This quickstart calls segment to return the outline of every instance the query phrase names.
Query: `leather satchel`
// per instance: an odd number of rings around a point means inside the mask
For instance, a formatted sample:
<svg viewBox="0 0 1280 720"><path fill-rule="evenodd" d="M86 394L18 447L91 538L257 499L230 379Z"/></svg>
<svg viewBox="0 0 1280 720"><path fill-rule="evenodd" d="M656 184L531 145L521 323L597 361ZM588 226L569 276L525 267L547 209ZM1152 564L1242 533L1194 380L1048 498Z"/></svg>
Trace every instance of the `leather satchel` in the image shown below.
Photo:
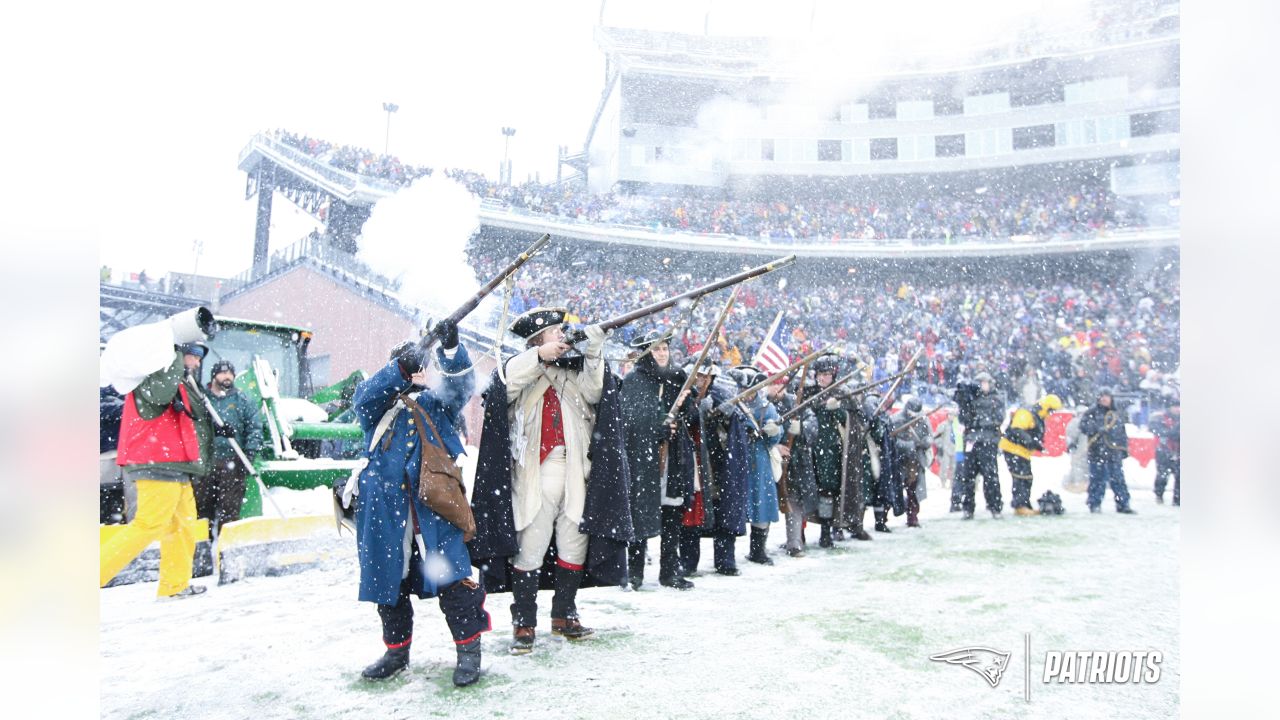
<svg viewBox="0 0 1280 720"><path fill-rule="evenodd" d="M471 507L466 497L461 471L447 451L437 429L426 411L413 399L404 394L402 398L416 420L414 424L420 443L421 451L418 496L429 508L462 531L464 542L470 542L475 536L476 526ZM434 435L437 444L428 443L424 422Z"/></svg>

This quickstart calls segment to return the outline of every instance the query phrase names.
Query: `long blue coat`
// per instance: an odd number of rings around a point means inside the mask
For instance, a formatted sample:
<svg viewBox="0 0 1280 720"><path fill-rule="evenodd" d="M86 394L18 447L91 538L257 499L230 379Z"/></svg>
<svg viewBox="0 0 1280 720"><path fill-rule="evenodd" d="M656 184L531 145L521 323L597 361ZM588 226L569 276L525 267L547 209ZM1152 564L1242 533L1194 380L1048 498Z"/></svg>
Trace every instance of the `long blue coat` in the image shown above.
<svg viewBox="0 0 1280 720"><path fill-rule="evenodd" d="M748 498L748 520L752 523L771 523L779 521L777 487L773 475L770 454L770 449L782 441L782 434L773 437L763 436L758 438L752 437L748 444L749 451ZM778 423L780 417L773 405L767 401L763 393L758 393L747 407L761 429L768 422Z"/></svg>
<svg viewBox="0 0 1280 720"><path fill-rule="evenodd" d="M360 575L359 600L391 605L397 602L403 569L403 542L406 526L411 521L409 503L412 496L428 557L422 572L410 574L423 580L415 590L420 597L428 597L471 574L470 558L461 531L417 499L421 452L409 409L401 407L390 427L370 452L369 446L381 418L391 409L400 393L417 390L393 361L356 387L353 406L365 435L364 446L369 463L359 477L359 496L355 515ZM472 365L465 348L460 345L453 358L448 358L437 348L437 359L446 376L436 391L421 390L416 401L428 412L451 456L462 455L463 448L454 427L475 386L474 373L465 371ZM425 428L430 442L436 444L429 428Z"/></svg>

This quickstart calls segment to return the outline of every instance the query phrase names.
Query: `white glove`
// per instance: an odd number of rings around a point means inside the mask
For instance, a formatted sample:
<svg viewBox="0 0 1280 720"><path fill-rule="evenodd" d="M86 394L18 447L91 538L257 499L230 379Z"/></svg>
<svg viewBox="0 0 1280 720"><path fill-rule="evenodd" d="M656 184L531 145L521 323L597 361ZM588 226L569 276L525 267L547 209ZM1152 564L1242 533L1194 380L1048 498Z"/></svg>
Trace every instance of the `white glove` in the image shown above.
<svg viewBox="0 0 1280 720"><path fill-rule="evenodd" d="M583 330L588 343L591 347L598 348L602 346L607 334L598 324L586 326Z"/></svg>
<svg viewBox="0 0 1280 720"><path fill-rule="evenodd" d="M769 437L776 437L781 434L782 429L776 422L770 421L763 425L762 430L765 435Z"/></svg>
<svg viewBox="0 0 1280 720"><path fill-rule="evenodd" d="M796 436L800 434L801 430L801 424L799 420L794 418L788 422L787 431L789 435Z"/></svg>
<svg viewBox="0 0 1280 720"><path fill-rule="evenodd" d="M835 410L839 408L841 404L841 402L838 398L834 397L829 397L825 402L825 408L828 410Z"/></svg>

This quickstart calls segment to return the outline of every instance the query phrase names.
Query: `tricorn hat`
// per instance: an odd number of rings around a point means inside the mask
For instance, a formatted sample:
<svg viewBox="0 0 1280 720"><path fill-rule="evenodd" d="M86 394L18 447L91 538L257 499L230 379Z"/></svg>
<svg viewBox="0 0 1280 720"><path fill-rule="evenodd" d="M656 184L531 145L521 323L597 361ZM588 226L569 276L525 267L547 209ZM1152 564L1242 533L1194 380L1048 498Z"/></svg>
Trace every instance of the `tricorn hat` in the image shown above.
<svg viewBox="0 0 1280 720"><path fill-rule="evenodd" d="M815 374L827 372L833 373L837 372L839 365L839 360L835 355L827 354L815 359L812 365L812 370Z"/></svg>
<svg viewBox="0 0 1280 720"><path fill-rule="evenodd" d="M522 314L515 319L508 328L510 332L522 338L527 339L546 329L555 325L563 324L568 311L565 307L537 307Z"/></svg>
<svg viewBox="0 0 1280 720"><path fill-rule="evenodd" d="M653 345L665 342L669 342L671 335L670 331L664 331L660 329L654 329L634 338L630 343L630 348L638 350L646 350Z"/></svg>
<svg viewBox="0 0 1280 720"><path fill-rule="evenodd" d="M757 368L751 365L744 364L735 367L729 373L743 389L753 386L765 380L767 376Z"/></svg>

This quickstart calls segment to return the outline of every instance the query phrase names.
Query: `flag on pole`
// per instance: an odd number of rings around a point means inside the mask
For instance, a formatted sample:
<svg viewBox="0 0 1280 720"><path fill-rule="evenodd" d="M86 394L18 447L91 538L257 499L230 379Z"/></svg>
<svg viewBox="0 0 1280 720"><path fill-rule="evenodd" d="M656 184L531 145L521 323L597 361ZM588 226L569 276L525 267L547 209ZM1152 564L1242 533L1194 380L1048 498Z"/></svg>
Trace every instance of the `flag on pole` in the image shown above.
<svg viewBox="0 0 1280 720"><path fill-rule="evenodd" d="M779 311L764 340L752 361L753 366L769 375L774 374L786 368L791 364L786 346L786 339L787 335L782 311Z"/></svg>

